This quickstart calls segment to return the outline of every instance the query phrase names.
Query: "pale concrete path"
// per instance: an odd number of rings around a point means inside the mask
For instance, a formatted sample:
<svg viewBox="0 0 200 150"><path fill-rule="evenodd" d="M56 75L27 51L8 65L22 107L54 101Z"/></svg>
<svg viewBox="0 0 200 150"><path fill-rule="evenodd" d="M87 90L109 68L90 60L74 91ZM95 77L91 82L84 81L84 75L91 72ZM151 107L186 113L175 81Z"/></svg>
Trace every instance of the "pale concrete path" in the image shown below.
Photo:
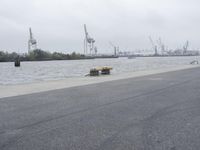
<svg viewBox="0 0 200 150"><path fill-rule="evenodd" d="M186 65L184 66L180 66L176 67L159 69L155 70L147 71L140 71L136 72L128 73L117 75L104 76L96 77L86 77L68 78L63 80L51 81L46 81L42 82L34 83L27 84L2 86L0 84L0 98L7 97L23 95L27 94L43 92L53 90L67 88L86 85L92 84L105 82L109 81L113 81L123 79L138 77L155 74L168 72L182 70L190 68L195 68L200 66L198 65Z"/></svg>
<svg viewBox="0 0 200 150"><path fill-rule="evenodd" d="M184 70L153 75L95 84L85 86L75 87L21 96L4 98L0 99L0 150L198 150L200 146L200 68L193 68Z"/></svg>

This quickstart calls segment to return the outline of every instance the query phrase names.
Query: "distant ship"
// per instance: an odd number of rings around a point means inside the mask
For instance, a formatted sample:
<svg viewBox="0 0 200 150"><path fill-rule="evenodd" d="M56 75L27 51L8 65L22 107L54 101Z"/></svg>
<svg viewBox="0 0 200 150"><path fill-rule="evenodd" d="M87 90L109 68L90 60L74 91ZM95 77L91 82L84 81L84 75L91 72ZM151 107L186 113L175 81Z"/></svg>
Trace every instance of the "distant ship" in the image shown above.
<svg viewBox="0 0 200 150"><path fill-rule="evenodd" d="M130 59L134 59L137 58L133 55L131 55L126 58Z"/></svg>
<svg viewBox="0 0 200 150"><path fill-rule="evenodd" d="M100 58L98 59L103 58L119 58L119 56L113 55L101 55L97 56L91 56L95 59L97 59Z"/></svg>

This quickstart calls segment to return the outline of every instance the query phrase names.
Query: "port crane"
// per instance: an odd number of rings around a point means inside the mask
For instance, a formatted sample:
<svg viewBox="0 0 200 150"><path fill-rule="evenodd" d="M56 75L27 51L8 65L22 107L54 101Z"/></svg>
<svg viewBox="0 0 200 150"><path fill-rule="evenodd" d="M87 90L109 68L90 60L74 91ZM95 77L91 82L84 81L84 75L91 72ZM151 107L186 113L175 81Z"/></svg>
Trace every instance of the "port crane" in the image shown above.
<svg viewBox="0 0 200 150"><path fill-rule="evenodd" d="M163 56L164 52L166 52L165 47L165 46L162 41L160 37L159 38L157 42Z"/></svg>
<svg viewBox="0 0 200 150"><path fill-rule="evenodd" d="M158 54L157 46L153 41L150 35L149 37L150 43L151 43L153 48L155 52L155 54L153 55L157 56Z"/></svg>
<svg viewBox="0 0 200 150"><path fill-rule="evenodd" d="M30 35L28 42L28 53L29 53L33 50L37 49L37 42L33 37L32 31L30 27L29 29L29 37Z"/></svg>
<svg viewBox="0 0 200 150"><path fill-rule="evenodd" d="M189 42L188 39L183 47L183 53L186 54L189 46Z"/></svg>
<svg viewBox="0 0 200 150"><path fill-rule="evenodd" d="M119 47L116 46L111 42L108 43L114 48L114 54L116 57L117 53L119 53Z"/></svg>
<svg viewBox="0 0 200 150"><path fill-rule="evenodd" d="M84 54L86 54L87 56L88 52L88 48L89 46L90 53L91 55L95 53L97 53L97 48L94 47L95 40L89 36L87 29L86 24L84 24L85 37L84 42Z"/></svg>

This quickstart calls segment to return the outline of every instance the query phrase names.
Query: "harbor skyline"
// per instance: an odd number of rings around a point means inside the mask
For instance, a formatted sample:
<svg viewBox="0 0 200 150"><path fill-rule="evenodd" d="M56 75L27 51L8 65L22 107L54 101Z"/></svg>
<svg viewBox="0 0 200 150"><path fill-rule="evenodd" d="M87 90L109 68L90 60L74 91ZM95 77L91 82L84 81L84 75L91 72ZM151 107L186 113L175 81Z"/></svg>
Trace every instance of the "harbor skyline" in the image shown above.
<svg viewBox="0 0 200 150"><path fill-rule="evenodd" d="M200 0L62 0L0 0L0 122L0 150L107 150L198 150L200 146L199 138L200 134L200 113L199 109L200 103L200 41L200 27Z"/></svg>
<svg viewBox="0 0 200 150"><path fill-rule="evenodd" d="M199 37L198 29L199 23L199 11L198 6L199 2L195 0L190 1L179 1L179 0L163 2L156 0L150 2L146 0L137 1L125 0L114 1L110 0L95 1L87 0L83 2L79 0L71 1L57 0L59 1L46 1L32 0L28 1L22 0L15 2L8 0L2 0L0 8L1 26L0 33L0 50L5 50L9 52L15 51L22 53L27 52L28 28L32 27L34 35L38 42L38 47L45 50L70 53L74 51L83 53L83 44L84 34L83 25L87 24L91 36L95 38L98 51L102 53L113 53L113 48L109 44L110 41L116 45L118 45L122 51L131 51L147 49L151 49L151 44L148 38L150 35L155 40L161 37L166 46L172 49L182 48L186 41L190 40L190 49L199 49L200 45L198 41Z"/></svg>

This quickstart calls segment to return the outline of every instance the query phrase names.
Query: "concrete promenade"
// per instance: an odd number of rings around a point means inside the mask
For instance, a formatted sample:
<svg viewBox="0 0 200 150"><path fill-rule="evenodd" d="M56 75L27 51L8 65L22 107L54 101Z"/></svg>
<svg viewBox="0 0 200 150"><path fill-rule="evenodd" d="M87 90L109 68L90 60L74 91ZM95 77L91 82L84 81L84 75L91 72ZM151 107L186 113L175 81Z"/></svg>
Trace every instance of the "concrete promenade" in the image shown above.
<svg viewBox="0 0 200 150"><path fill-rule="evenodd" d="M200 147L200 67L157 74L148 75L136 78L132 78L79 86L19 96L0 98L0 150L198 150Z"/></svg>
<svg viewBox="0 0 200 150"><path fill-rule="evenodd" d="M124 79L132 78L150 75L161 73L164 73L174 71L182 70L190 68L195 68L200 66L196 65L182 65L180 66L176 66L169 68L170 67L166 68L152 70L148 70L142 71L132 72L120 74L119 75L117 74L108 76L92 77L78 77L68 78L60 80L50 81L44 81L32 83L16 85L0 85L0 98L29 94L42 92L59 89L74 87L79 86L87 85L105 82L110 81L114 81Z"/></svg>

